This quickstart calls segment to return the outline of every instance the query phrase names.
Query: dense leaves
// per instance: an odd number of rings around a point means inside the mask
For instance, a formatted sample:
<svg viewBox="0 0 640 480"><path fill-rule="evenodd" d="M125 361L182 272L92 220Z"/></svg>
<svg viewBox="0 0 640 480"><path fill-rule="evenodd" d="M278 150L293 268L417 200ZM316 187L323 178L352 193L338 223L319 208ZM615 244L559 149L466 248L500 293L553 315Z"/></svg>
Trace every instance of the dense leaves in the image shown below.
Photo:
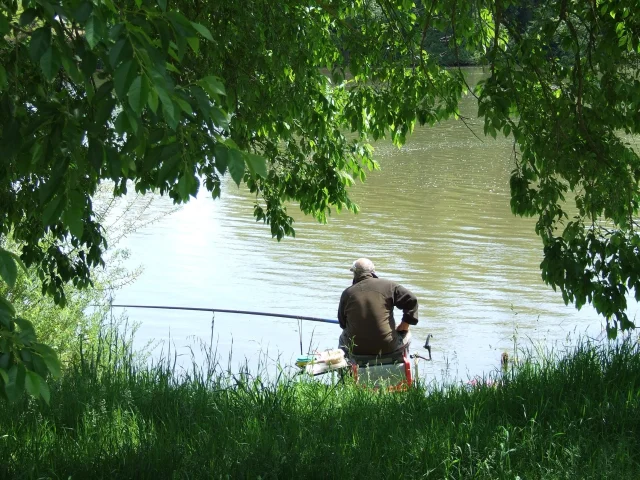
<svg viewBox="0 0 640 480"><path fill-rule="evenodd" d="M100 265L106 244L100 225L96 222L91 198L100 182L111 179L117 196L126 193L130 180L140 193L157 189L181 202L196 194L200 184L195 171L205 169L211 182L219 182L213 156L214 147L225 142L224 131L227 119L224 85L213 76L200 77L183 70L180 82L176 82L178 67L188 54L188 45L198 46L200 37L212 39L207 27L190 22L180 13L162 10L163 5L139 1L118 6L109 0L95 3L90 1L34 2L5 2L0 10L0 55L3 73L0 89L0 195L2 206L0 212L1 234L11 233L16 240L23 243L22 259L28 264L37 264L44 279L43 289L64 304L63 283L72 279L79 288L88 285L90 268ZM58 240L44 249L39 241L46 236ZM70 255L71 250L81 250L81 255Z"/></svg>
<svg viewBox="0 0 640 480"><path fill-rule="evenodd" d="M485 116L485 132L495 136L497 131L513 135L516 167L511 177L512 209L515 214L537 216L536 231L543 241L544 257L541 265L543 281L561 290L566 303L572 302L579 308L589 301L606 319L610 334L615 336L616 328L628 329L634 326L626 312L628 290L640 300L640 241L636 223L639 197L640 161L636 136L640 131L640 19L637 14L637 3L629 1L570 1L564 0L533 8L527 23L497 2L492 13L509 37L509 43L501 47L497 41L490 51L491 74L480 90L480 113Z"/></svg>
<svg viewBox="0 0 640 480"><path fill-rule="evenodd" d="M325 220L323 205L353 206L345 196L341 180L359 176L355 151L369 159L367 136L376 139L389 135L396 144L402 144L415 123L433 123L457 113L457 103L467 86L460 70L444 68L432 41L438 31L442 43L457 59L446 63L464 64L469 55L486 57L488 78L476 88L485 134L494 137L501 131L514 139L511 207L516 215L538 216L537 231L543 242L545 256L541 265L543 281L561 290L565 302L580 307L589 301L607 319L610 333L633 326L626 313L628 290L640 297L640 239L635 231L640 160L632 144L640 126L639 27L635 1L473 1L410 1L321 2L281 2L278 9L262 1L197 4L178 3L188 16L212 27L215 43L226 47L201 51L195 67L223 78L237 110L231 121L231 136L242 149L251 148L264 152L274 167L267 178L249 182L249 186L263 195L267 206L256 203L256 216L272 221L275 234L285 211L280 209L280 198L298 199L301 209ZM345 130L357 131L359 143L348 144L342 135Z"/></svg>
<svg viewBox="0 0 640 480"><path fill-rule="evenodd" d="M254 212L257 218L268 222L276 238L295 233L283 200L297 200L300 210L326 222L330 209L358 211L348 196L348 188L355 180L363 180L368 169L376 168L369 140L388 136L400 146L417 121L431 123L455 114L463 87L456 73L450 74L439 65L439 59L419 50L423 27L411 2L302 2L287 0L276 5L263 1L235 2L178 2L179 9L188 17L210 27L216 48L202 49L188 66L195 71L212 73L223 79L234 110L230 123L230 136L240 149L258 152L269 160L269 174L247 179L248 187L257 194ZM230 174L236 180L243 172L229 163Z"/></svg>
<svg viewBox="0 0 640 480"><path fill-rule="evenodd" d="M61 366L56 352L49 346L37 341L35 331L31 322L17 315L14 307L7 297L0 294L0 397L12 401L17 400L22 394L24 390L35 397L41 397L48 404L50 397L50 392L45 379L50 374L58 378L61 373ZM15 284L19 267L25 267L16 255L0 247L0 278L12 288Z"/></svg>

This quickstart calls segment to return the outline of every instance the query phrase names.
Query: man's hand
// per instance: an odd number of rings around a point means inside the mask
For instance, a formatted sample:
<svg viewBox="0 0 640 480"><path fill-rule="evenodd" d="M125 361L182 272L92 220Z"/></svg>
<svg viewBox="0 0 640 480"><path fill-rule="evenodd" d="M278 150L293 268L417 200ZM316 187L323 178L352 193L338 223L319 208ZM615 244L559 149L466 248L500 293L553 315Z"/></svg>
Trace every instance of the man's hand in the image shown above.
<svg viewBox="0 0 640 480"><path fill-rule="evenodd" d="M409 331L410 324L406 322L402 321L396 328L396 331L399 332L404 332Z"/></svg>

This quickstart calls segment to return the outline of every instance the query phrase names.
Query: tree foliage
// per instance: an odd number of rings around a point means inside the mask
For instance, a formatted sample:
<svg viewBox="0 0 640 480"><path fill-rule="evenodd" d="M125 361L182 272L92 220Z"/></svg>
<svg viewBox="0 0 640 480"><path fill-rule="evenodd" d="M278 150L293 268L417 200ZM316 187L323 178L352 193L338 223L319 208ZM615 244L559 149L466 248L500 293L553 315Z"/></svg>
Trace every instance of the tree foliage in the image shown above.
<svg viewBox="0 0 640 480"><path fill-rule="evenodd" d="M181 202L187 200L198 188L194 170L219 182L213 163L206 159L215 147L226 145L222 133L227 121L223 84L215 76L189 77L176 84L177 68L191 49L197 50L201 38L210 42L211 35L206 27L191 22L178 12L166 10L166 2L153 3L131 2L116 6L112 1L11 2L0 10L0 155L4 158L0 168L1 234L11 233L16 240L23 243L22 257L26 263L40 265L46 293L53 295L59 303L64 303L62 284L71 279L79 288L88 285L90 268L100 265L106 244L102 230L94 215L92 199L99 183L108 179L115 183L115 195L126 193L128 180L134 180L136 190L144 192L155 188ZM58 240L45 250L39 242L46 234ZM244 155L234 155L234 162L244 165ZM70 250L77 250L81 253L71 262ZM231 144L227 150L238 152Z"/></svg>
<svg viewBox="0 0 640 480"><path fill-rule="evenodd" d="M640 22L635 1L573 1L563 0L536 6L533 16L525 23L514 21L506 4L496 3L492 11L496 40L489 54L491 74L480 90L479 111L485 118L485 132L494 135L499 131L513 135L516 165L511 178L511 204L513 213L538 217L536 231L543 241L544 257L541 266L543 281L561 290L565 303L572 303L579 308L589 301L606 319L609 332L613 337L618 327L625 330L634 326L626 312L628 291L640 300L640 238L637 229L640 171L637 136L640 131ZM509 43L502 46L497 38L499 29L508 35Z"/></svg>
<svg viewBox="0 0 640 480"><path fill-rule="evenodd" d="M50 346L37 341L36 334L32 322L16 314L16 310L12 303L4 296L0 294L0 397L11 401L18 400L25 389L32 395L36 397L42 397L48 404L50 396L50 392L45 379L50 374L56 377L60 375L60 364L57 354ZM18 267L27 270L16 255L0 247L0 276L10 288L14 288L18 275Z"/></svg>
<svg viewBox="0 0 640 480"><path fill-rule="evenodd" d="M544 244L543 279L578 307L590 301L615 329L633 326L626 313L626 294L630 289L640 296L640 241L634 224L638 206L639 158L630 143L640 128L638 62L639 23L634 1L580 0L525 1L509 0L355 0L204 2L153 0L5 0L0 5L0 234L11 233L23 246L20 259L38 268L45 292L64 304L64 282L88 286L91 269L102 264L106 240L91 201L100 182L112 181L115 195L123 195L131 184L137 192L161 191L179 202L187 201L203 185L217 198L222 177L227 171L236 183L244 182L256 195L255 218L268 222L276 238L295 233L284 203L295 200L303 211L325 221L332 208L358 211L348 195L348 187L375 166L369 140L387 137L400 146L417 123L428 125L458 114L458 100L468 90L461 70L444 68L428 44L437 34L459 61L470 54L487 60L489 76L475 91L486 134L513 136L515 167L511 178L512 208L515 214L539 217L536 229ZM2 278L12 278L12 260L3 261Z"/></svg>
<svg viewBox="0 0 640 480"><path fill-rule="evenodd" d="M198 68L223 77L235 105L230 134L239 146L264 151L274 167L268 178L249 183L252 188L264 194L271 220L275 218L273 206L283 196L300 199L303 211L315 212L317 194L307 186L320 180L333 193L340 184L326 183L347 158L340 133L347 129L359 134L362 143L388 135L400 145L416 123L432 123L457 113L457 102L467 86L459 69L442 69L442 58L434 51L432 38L438 34L459 65L470 54L486 57L489 76L476 90L485 134L495 137L499 131L513 138L515 167L511 177L512 207L515 214L539 217L536 228L544 247L542 279L579 308L589 301L607 320L610 333L633 326L626 312L628 291L640 297L640 245L635 222L638 206L639 159L632 142L640 127L639 21L633 1L473 1L411 1L312 2L304 7L297 2L282 2L279 9L260 1L225 4L177 3L189 16L213 28L216 44L225 48L204 50L198 57ZM342 196L328 198L328 203L342 202ZM314 166L307 170L309 156Z"/></svg>

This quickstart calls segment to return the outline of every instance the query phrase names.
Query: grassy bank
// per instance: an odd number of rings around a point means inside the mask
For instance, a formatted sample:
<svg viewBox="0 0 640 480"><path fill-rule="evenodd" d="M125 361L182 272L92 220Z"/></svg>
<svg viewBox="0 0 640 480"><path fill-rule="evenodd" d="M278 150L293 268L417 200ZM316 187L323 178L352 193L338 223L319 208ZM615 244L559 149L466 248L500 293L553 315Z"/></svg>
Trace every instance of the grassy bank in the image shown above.
<svg viewBox="0 0 640 480"><path fill-rule="evenodd" d="M628 343L608 349L583 344L566 357L523 361L497 386L418 388L402 394L377 394L349 385L332 386L283 378L268 384L249 376L228 376L216 370L195 369L179 377L166 365L136 368L122 355L95 353L70 366L61 380L53 386L50 407L29 399L7 407L0 418L0 478L480 478L640 478L640 360L637 345Z"/></svg>

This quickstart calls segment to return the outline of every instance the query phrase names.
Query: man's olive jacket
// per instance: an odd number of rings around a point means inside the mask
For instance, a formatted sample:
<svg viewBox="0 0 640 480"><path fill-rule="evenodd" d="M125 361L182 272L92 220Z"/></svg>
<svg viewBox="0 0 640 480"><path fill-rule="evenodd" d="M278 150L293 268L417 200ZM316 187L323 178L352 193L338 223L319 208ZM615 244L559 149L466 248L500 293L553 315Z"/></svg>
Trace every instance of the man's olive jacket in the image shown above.
<svg viewBox="0 0 640 480"><path fill-rule="evenodd" d="M338 318L340 325L344 330L342 337L350 340L350 345L345 345L355 354L367 354L390 353L398 348L398 337L393 311L395 306L403 310L402 321L414 326L418 321L418 300L410 291L395 282L375 277L370 273L365 273L355 278L352 286L344 290L339 303Z"/></svg>

